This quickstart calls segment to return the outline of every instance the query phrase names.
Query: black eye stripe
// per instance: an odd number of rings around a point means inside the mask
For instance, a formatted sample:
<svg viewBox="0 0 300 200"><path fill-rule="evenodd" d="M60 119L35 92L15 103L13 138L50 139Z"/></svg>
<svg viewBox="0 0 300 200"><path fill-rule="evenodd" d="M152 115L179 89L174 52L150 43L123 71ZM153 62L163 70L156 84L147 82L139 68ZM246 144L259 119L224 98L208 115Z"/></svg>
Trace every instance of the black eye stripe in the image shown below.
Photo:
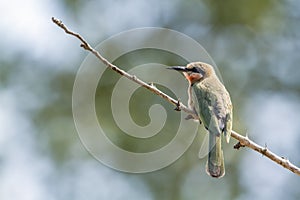
<svg viewBox="0 0 300 200"><path fill-rule="evenodd" d="M199 73L198 68L194 67L191 69L192 72Z"/></svg>
<svg viewBox="0 0 300 200"><path fill-rule="evenodd" d="M199 73L203 74L204 72L204 71L197 67L194 67L190 69L190 71L195 73Z"/></svg>

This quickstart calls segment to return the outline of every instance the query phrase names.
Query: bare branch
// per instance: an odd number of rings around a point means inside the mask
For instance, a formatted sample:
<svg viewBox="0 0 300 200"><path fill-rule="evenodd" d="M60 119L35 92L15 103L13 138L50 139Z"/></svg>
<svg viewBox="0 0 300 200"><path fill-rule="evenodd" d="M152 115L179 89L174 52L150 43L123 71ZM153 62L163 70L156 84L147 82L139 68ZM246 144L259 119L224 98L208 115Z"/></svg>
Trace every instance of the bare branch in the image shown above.
<svg viewBox="0 0 300 200"><path fill-rule="evenodd" d="M181 110L193 116L194 119L199 119L195 112L186 106L178 100L176 100L159 90L152 84L148 84L135 76L128 73L114 65L104 58L100 53L90 46L86 40L79 34L69 30L62 22L62 21L52 17L52 21L61 28L67 33L77 38L82 42L80 46L86 50L92 53L104 64L121 75L149 90L159 96L176 106L176 110L180 111ZM251 140L247 137L241 135L234 131L232 131L231 136L232 137L239 141L233 148L238 149L245 146L254 150L258 152L287 169L300 176L300 168L291 163L290 161L283 157L278 156L265 147L260 146Z"/></svg>
<svg viewBox="0 0 300 200"><path fill-rule="evenodd" d="M289 169L289 170L298 175L300 175L300 171L299 167L298 167L293 164L287 159L283 157L281 157L270 151L267 147L263 147L250 140L249 138L241 135L234 131L232 131L231 134L232 137L239 141L235 146L234 148L239 149L240 147L244 147L246 146L258 152L272 160L285 168Z"/></svg>
<svg viewBox="0 0 300 200"><path fill-rule="evenodd" d="M74 36L79 39L82 43L80 46L84 48L85 50L89 51L95 55L100 61L108 67L115 71L121 75L144 87L176 106L176 109L182 110L192 115L197 119L198 117L193 110L190 109L180 102L179 101L172 98L165 94L161 91L156 88L152 83L148 84L145 82L139 79L135 76L130 74L114 65L104 58L100 53L90 46L82 36L77 33L74 32L69 30L62 22L62 21L52 17L52 21L65 31L66 33Z"/></svg>

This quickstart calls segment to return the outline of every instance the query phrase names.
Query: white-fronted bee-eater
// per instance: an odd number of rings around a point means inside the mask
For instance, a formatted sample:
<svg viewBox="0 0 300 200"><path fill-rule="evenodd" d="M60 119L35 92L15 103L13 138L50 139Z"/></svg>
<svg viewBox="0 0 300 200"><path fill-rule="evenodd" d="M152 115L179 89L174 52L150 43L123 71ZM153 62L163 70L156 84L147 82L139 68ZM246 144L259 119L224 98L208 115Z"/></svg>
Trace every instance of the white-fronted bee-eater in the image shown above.
<svg viewBox="0 0 300 200"><path fill-rule="evenodd" d="M225 173L224 158L221 139L223 133L228 144L232 128L232 122L233 118L232 113L232 105L229 93L218 78L212 66L206 63L200 62L194 62L184 66L170 67L173 69L183 73L189 84L188 94L189 98L189 107L197 112L200 119L208 131L209 137L209 147L208 160L206 170L210 176L218 178L222 177ZM191 94L193 90L195 94Z"/></svg>

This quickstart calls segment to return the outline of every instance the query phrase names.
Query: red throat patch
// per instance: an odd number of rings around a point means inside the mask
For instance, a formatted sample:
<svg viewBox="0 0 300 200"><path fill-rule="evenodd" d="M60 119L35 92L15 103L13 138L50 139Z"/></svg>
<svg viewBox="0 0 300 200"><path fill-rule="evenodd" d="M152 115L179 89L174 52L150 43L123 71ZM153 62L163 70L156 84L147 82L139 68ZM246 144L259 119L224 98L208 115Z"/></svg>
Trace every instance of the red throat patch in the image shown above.
<svg viewBox="0 0 300 200"><path fill-rule="evenodd" d="M200 80L202 77L201 75L197 73L193 73L189 74L185 72L183 73L186 79L192 84Z"/></svg>

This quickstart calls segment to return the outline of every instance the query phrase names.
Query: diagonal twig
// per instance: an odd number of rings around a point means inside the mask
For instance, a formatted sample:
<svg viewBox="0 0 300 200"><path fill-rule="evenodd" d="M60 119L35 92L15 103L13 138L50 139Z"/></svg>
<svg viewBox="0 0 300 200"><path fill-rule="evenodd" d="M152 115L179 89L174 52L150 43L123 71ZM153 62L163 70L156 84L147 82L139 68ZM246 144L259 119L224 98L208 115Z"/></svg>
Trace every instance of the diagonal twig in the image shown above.
<svg viewBox="0 0 300 200"><path fill-rule="evenodd" d="M63 24L61 20L52 17L52 21L61 28L67 33L77 38L81 41L81 47L88 51L92 53L104 64L109 68L147 89L166 100L172 104L175 105L177 110L181 110L187 113L192 115L195 119L199 119L195 112L191 109L190 109L178 100L172 98L158 89L152 84L149 84L136 77L135 75L132 75L121 69L111 63L106 59L97 51L88 44L88 43L81 35L70 30ZM287 169L296 174L300 176L300 168L291 163L287 158L281 157L270 151L267 147L263 147L257 144L251 140L247 137L243 136L233 130L231 133L231 137L235 138L239 142L233 148L238 149L241 147L247 147L252 149L258 152Z"/></svg>
<svg viewBox="0 0 300 200"><path fill-rule="evenodd" d="M62 22L62 21L53 17L52 16L52 21L61 28L68 34L72 35L79 39L82 42L80 46L86 50L91 52L92 53L104 64L109 68L110 68L118 73L123 76L124 76L129 79L147 89L161 97L174 105L175 105L178 110L182 110L192 115L196 120L198 117L194 111L185 106L185 105L177 100L174 99L165 94L154 86L154 84L149 84L139 79L134 75L132 75L123 70L116 66L111 63L106 59L97 51L89 45L83 37L79 34L69 30Z"/></svg>

